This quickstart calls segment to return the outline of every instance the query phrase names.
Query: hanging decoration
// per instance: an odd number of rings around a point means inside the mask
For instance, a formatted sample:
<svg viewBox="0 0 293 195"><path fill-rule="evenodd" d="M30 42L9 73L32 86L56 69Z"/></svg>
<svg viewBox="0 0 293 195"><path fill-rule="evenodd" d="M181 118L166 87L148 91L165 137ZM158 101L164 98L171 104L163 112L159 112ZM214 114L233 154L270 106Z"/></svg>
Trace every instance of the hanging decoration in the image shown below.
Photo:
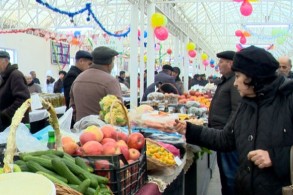
<svg viewBox="0 0 293 195"><path fill-rule="evenodd" d="M187 52L188 50L188 54L191 58L195 58L196 56L196 49L195 51L196 46L194 42L188 42L186 46Z"/></svg>
<svg viewBox="0 0 293 195"><path fill-rule="evenodd" d="M211 59L210 62L210 67L213 68L215 67L214 62L215 64L215 60Z"/></svg>
<svg viewBox="0 0 293 195"><path fill-rule="evenodd" d="M151 17L151 25L154 29L154 33L156 38L159 40L163 41L167 39L169 33L167 28L165 27L167 23L167 17L160 13L154 13Z"/></svg>
<svg viewBox="0 0 293 195"><path fill-rule="evenodd" d="M168 49L167 50L167 54L171 55L172 53L172 49L170 48Z"/></svg>
<svg viewBox="0 0 293 195"><path fill-rule="evenodd" d="M77 11L73 12L64 11L57 8L42 0L36 0L36 2L55 12L65 15L67 15L70 19L71 22L74 23L74 16L81 14L87 11L88 11L87 21L90 21L90 16L92 17L94 21L98 24L101 29L110 36L119 37L125 37L129 34L130 30L130 28L129 26L126 32L117 34L118 33L113 33L109 31L103 26L94 13L91 8L91 3L86 3L86 6L83 8Z"/></svg>
<svg viewBox="0 0 293 195"><path fill-rule="evenodd" d="M248 16L251 15L251 14L253 10L253 8L251 2L256 2L259 0L232 0L235 2L240 2L238 3L242 2L240 9L240 13L244 16Z"/></svg>
<svg viewBox="0 0 293 195"><path fill-rule="evenodd" d="M236 30L235 33L236 36L241 38L239 39L241 40L239 40L241 44L246 44L247 40L246 37L247 37L251 36L249 32L246 31Z"/></svg>

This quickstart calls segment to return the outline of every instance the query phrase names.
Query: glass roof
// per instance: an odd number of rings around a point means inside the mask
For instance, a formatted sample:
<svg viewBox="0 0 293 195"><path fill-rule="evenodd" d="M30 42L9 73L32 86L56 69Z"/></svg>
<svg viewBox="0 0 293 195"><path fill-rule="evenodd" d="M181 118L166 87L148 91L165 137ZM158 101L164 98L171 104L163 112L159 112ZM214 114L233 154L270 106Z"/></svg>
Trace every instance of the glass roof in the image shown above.
<svg viewBox="0 0 293 195"><path fill-rule="evenodd" d="M253 10L250 16L242 16L240 12L240 7L243 2L236 2L232 0L158 0L154 1L148 0L143 0L146 11L147 3L155 3L157 10L162 12L173 22L169 22L168 26L170 33L175 35L183 29L177 27L184 25L185 34L192 39L198 37L193 42L197 43L197 48L204 51L206 48L211 55L224 50L236 50L236 47L247 47L243 44L239 45L241 37L235 35L235 31L240 30L247 35L246 40L247 46L253 44L268 49L277 57L281 55L286 55L293 56L292 31L293 23L292 8L293 0L252 0L252 4ZM40 28L53 30L57 28L72 26L76 24L80 25L93 26L96 32L102 32L100 28L93 19L86 21L88 11L74 17L74 23L71 22L68 16L49 9L33 0L0 0L0 29L7 29ZM128 29L131 19L131 5L140 2L139 0L95 0L89 1L83 0L47 0L46 2L54 7L66 12L73 12L81 9L85 7L87 3L91 3L91 8L96 17L108 31L113 32ZM259 26L264 24L271 26ZM248 25L257 25L252 27ZM283 26L275 26L278 24Z"/></svg>

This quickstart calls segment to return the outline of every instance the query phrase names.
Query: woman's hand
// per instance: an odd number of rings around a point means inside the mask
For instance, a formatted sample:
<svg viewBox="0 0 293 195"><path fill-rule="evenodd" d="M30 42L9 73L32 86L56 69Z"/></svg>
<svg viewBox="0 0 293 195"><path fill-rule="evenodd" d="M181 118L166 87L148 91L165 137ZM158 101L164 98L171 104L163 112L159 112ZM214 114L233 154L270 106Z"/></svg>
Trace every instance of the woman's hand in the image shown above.
<svg viewBox="0 0 293 195"><path fill-rule="evenodd" d="M250 161L251 161L257 166L261 169L263 168L270 167L272 166L272 162L269 155L268 151L262 150L253 150L255 151L250 151L247 156Z"/></svg>
<svg viewBox="0 0 293 195"><path fill-rule="evenodd" d="M186 121L179 121L177 118L175 121L174 127L175 131L183 135L185 135L186 131L186 127L187 127Z"/></svg>

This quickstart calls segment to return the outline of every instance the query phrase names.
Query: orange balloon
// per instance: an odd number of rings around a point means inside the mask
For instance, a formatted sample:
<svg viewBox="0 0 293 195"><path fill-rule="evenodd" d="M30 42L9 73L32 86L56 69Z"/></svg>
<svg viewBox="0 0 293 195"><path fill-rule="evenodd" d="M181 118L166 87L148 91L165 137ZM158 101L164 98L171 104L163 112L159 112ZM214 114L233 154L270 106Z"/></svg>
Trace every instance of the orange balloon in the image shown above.
<svg viewBox="0 0 293 195"><path fill-rule="evenodd" d="M73 38L71 42L72 45L78 45L79 44L79 40L77 38Z"/></svg>
<svg viewBox="0 0 293 195"><path fill-rule="evenodd" d="M246 37L250 37L251 35L249 32L245 31L244 30L243 35Z"/></svg>

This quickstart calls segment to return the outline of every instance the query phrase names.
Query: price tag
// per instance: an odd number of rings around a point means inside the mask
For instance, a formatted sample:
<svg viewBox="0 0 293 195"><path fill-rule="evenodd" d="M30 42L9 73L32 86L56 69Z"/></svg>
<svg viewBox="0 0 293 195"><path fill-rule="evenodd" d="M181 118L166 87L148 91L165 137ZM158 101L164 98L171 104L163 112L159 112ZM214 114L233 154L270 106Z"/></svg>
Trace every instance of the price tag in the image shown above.
<svg viewBox="0 0 293 195"><path fill-rule="evenodd" d="M177 165L180 166L182 163L181 159L177 156L176 155L175 159L174 159Z"/></svg>
<svg viewBox="0 0 293 195"><path fill-rule="evenodd" d="M43 107L41 101L41 100L38 94L32 94L31 97L31 101L32 99L31 104L31 109L34 110L39 109Z"/></svg>

